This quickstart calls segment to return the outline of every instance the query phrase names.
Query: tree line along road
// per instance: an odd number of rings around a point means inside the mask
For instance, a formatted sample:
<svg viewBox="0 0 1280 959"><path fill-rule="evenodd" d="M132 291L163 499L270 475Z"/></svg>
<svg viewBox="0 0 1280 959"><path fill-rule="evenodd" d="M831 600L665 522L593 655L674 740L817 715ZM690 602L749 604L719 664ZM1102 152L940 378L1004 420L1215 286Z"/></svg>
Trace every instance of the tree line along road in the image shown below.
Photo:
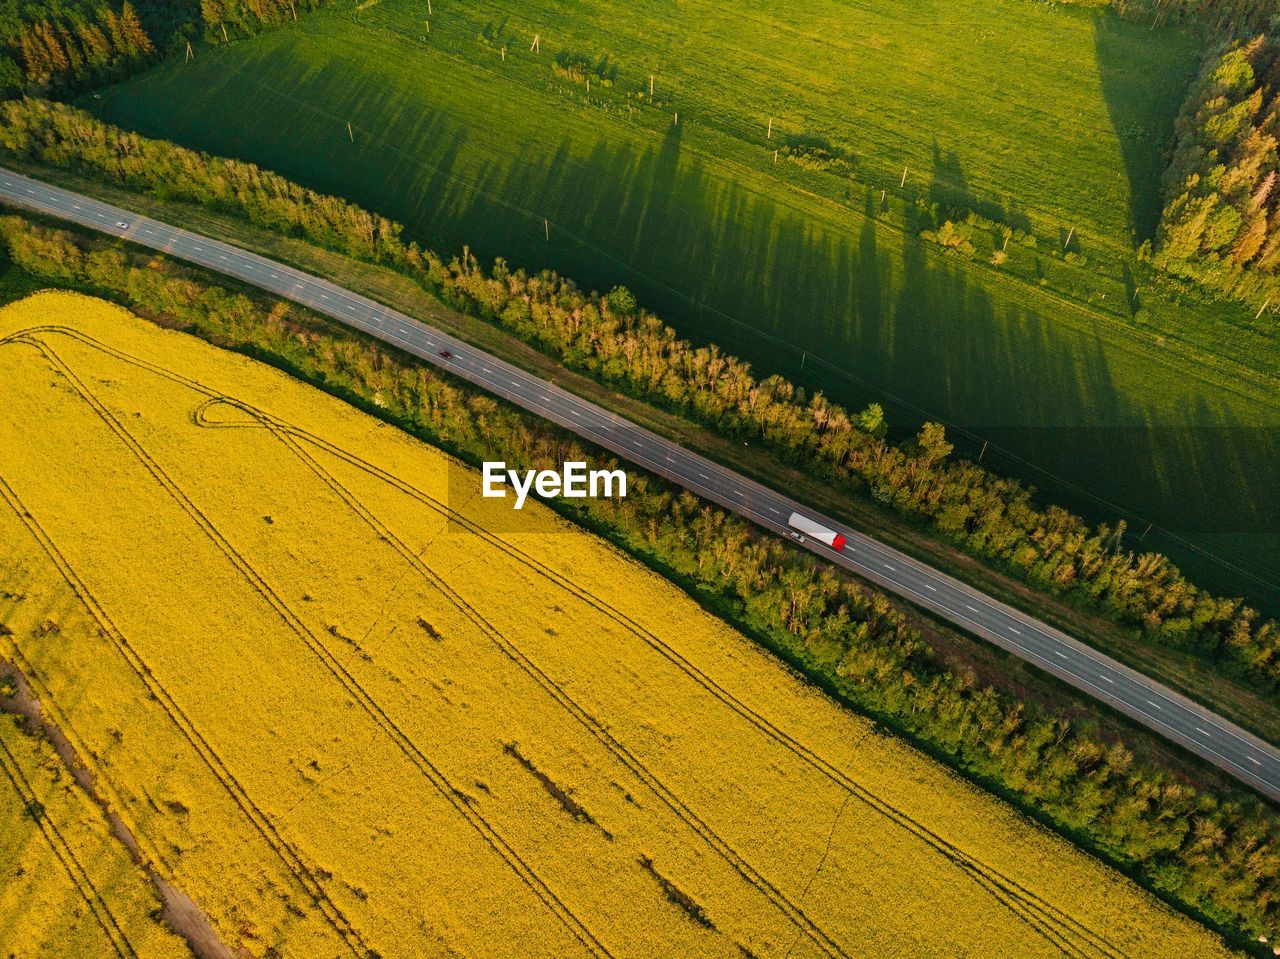
<svg viewBox="0 0 1280 959"><path fill-rule="evenodd" d="M569 430L624 459L720 505L775 533L787 534L789 514L796 511L846 536L847 544L840 552L810 538L803 544L815 554L1016 655L1216 765L1273 801L1280 801L1280 750L1161 684L1002 602L798 503L781 494L409 316L320 278L241 249L0 168L0 201L70 221L224 274L306 307L392 345Z"/></svg>

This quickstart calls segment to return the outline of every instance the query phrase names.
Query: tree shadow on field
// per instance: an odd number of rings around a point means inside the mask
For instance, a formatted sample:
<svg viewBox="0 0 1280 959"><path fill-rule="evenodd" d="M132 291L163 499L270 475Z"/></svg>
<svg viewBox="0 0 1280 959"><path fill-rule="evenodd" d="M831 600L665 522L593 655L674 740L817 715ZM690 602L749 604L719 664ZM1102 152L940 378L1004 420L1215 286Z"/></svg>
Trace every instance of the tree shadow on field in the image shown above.
<svg viewBox="0 0 1280 959"><path fill-rule="evenodd" d="M1056 309L1041 309L1035 296L1006 297L981 280L981 269L918 238L924 218L909 223L905 238L881 231L873 194L864 194L860 218L846 208L830 216L810 215L710 168L699 155L683 153L677 131L670 131L648 149L603 140L584 154L564 142L550 154L524 154L515 164L489 166L481 189L442 205L458 213L472 247L525 266L556 268L585 287L604 289L623 282L685 338L718 345L751 361L761 377L777 372L855 408L873 399L885 405L898 437L910 434L926 417L948 421L960 454L977 457L990 439L984 462L1045 490L1045 497L1102 522L1126 513L1151 517L1189 539L1223 528L1224 514L1249 524L1269 521L1257 508L1280 460L1275 435L1244 435L1212 399L1161 415L1129 368L1117 372L1114 348L1093 333L1060 324ZM490 196L523 197L533 208L555 210L552 241L545 241L541 220L526 223L493 205ZM957 164L940 152L941 193L964 181ZM1182 565L1195 566L1195 553L1172 540L1162 543ZM1235 464L1226 478L1205 467L1216 460Z"/></svg>
<svg viewBox="0 0 1280 959"><path fill-rule="evenodd" d="M1177 371L1129 355L1063 318L1064 308L1024 286L1014 290L990 280L982 263L967 263L918 237L930 223L909 222L902 234L880 222L874 195L864 190L848 206L793 193L759 171L724 164L696 149L696 134L672 123L656 134L618 124L510 138L500 151L447 106L426 110L417 94L390 98L378 84L339 85L327 63L309 81L326 92L325 115L301 114L283 137L270 117L247 116L242 134L256 161L326 193L337 193L404 223L406 235L448 256L467 246L484 262L501 255L514 268L554 268L583 287L602 291L623 283L682 336L743 356L763 377L777 372L854 408L879 400L902 434L929 417L947 421L961 452L977 457L985 437L1014 455L1002 460L992 448L985 458L1095 519L1113 519L1115 512L1074 487L1187 533L1211 528L1215 513L1251 517L1250 506L1269 497L1271 437L1253 438L1259 457L1239 465L1243 472L1207 483L1214 452L1203 430L1229 426L1215 396L1170 413L1171 397L1195 397L1196 386L1171 382ZM955 203L973 200L958 160L939 148L929 198ZM1101 71L1112 99L1133 82L1118 60L1139 36L1111 42L1105 17L1099 20L1099 56L1115 62ZM1123 115L1149 116L1162 103L1170 124L1178 95L1152 90L1168 80L1150 78ZM378 137L357 127L354 144L334 117L378 117ZM1150 149L1129 157L1129 177L1158 175ZM1152 432L1183 417L1192 428L1176 438ZM1063 479L1056 487L1029 462ZM217 142L189 144L217 151Z"/></svg>
<svg viewBox="0 0 1280 959"><path fill-rule="evenodd" d="M1004 222L1025 229L1029 227L1025 215L1019 215L1017 224L1012 222L1009 214L1001 203L988 199L981 199L969 188L968 179L961 166L958 154L952 150L944 151L935 140L932 146L933 162L933 174L929 192L930 201L942 207L946 216L954 216L961 211L972 211L997 222Z"/></svg>
<svg viewBox="0 0 1280 959"><path fill-rule="evenodd" d="M1198 56L1172 58L1163 70L1148 69L1148 60L1135 58L1134 49L1165 41L1163 30L1153 32L1147 25L1124 20L1108 10L1093 17L1096 60L1102 92L1122 153L1128 183L1130 231L1135 245L1154 237L1163 204L1163 179L1176 118L1189 84L1198 67ZM1186 39L1180 33L1176 41L1181 45Z"/></svg>

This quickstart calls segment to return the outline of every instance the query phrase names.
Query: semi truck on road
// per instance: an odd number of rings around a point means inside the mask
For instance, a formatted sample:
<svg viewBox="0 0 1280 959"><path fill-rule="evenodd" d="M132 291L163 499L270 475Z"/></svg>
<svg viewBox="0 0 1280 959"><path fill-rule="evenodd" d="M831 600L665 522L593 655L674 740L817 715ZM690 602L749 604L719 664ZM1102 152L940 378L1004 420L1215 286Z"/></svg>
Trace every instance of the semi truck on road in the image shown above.
<svg viewBox="0 0 1280 959"><path fill-rule="evenodd" d="M846 539L843 535L820 524L794 511L788 520L788 524L792 529L823 543L838 551L842 550L846 543Z"/></svg>

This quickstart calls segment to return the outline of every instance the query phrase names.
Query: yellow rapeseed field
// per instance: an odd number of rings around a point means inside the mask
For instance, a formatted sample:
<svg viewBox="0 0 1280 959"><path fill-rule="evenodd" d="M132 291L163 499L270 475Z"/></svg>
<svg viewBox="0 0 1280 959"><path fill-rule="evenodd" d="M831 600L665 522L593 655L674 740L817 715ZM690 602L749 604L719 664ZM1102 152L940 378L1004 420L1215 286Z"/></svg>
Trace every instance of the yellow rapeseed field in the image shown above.
<svg viewBox="0 0 1280 959"><path fill-rule="evenodd" d="M0 716L0 955L22 959L67 959L71 957L118 957L122 959L191 959L185 943L153 918L161 905L149 881L112 834L103 813L74 781L48 742L19 730L14 716Z"/></svg>
<svg viewBox="0 0 1280 959"><path fill-rule="evenodd" d="M8 593L0 651L25 669L53 718L92 765L107 799L138 836L149 863L202 906L227 944L255 956L510 957L1052 957L1227 956L1217 939L1103 866L818 693L659 577L532 502L520 513L479 497L479 476L435 450L267 367L78 295L45 293L0 311L0 563Z"/></svg>

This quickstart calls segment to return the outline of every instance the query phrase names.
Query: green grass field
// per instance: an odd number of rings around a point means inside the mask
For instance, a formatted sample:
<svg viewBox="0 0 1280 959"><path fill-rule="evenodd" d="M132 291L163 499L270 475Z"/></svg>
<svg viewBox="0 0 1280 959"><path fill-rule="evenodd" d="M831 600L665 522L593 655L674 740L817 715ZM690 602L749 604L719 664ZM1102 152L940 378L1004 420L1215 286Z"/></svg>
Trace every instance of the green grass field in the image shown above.
<svg viewBox="0 0 1280 959"><path fill-rule="evenodd" d="M1274 398L1280 354L1268 322L1237 306L1161 298L1130 252L1158 213L1160 154L1200 50L1191 36L1029 2L966 0L959 4L809 0L779 9L749 2L684 4L678 17L655 1L585 5L562 0L435 5L427 34L425 0L381 0L355 15L347 2L255 39L179 58L86 102L105 119L181 143L252 160L316 188L345 195L405 223L409 234L445 252L462 248L529 267L554 266L589 287L624 283L687 336L710 341L851 403L885 400L898 424L935 416L968 431L967 452L991 440L986 459L1100 518L1122 509L1157 524L1144 543L1166 550L1206 582L1274 606L1279 596L1250 577L1280 560L1275 495L1280 479L1280 412ZM1003 268L985 264L994 237L982 237L979 258L965 261L919 240L918 201L964 205L1036 234L1036 250L1015 243ZM832 148L847 167L824 173L773 158L773 147L799 138ZM563 51L587 57L592 90L552 70ZM1065 263L1058 246L1068 235L1087 263Z"/></svg>

